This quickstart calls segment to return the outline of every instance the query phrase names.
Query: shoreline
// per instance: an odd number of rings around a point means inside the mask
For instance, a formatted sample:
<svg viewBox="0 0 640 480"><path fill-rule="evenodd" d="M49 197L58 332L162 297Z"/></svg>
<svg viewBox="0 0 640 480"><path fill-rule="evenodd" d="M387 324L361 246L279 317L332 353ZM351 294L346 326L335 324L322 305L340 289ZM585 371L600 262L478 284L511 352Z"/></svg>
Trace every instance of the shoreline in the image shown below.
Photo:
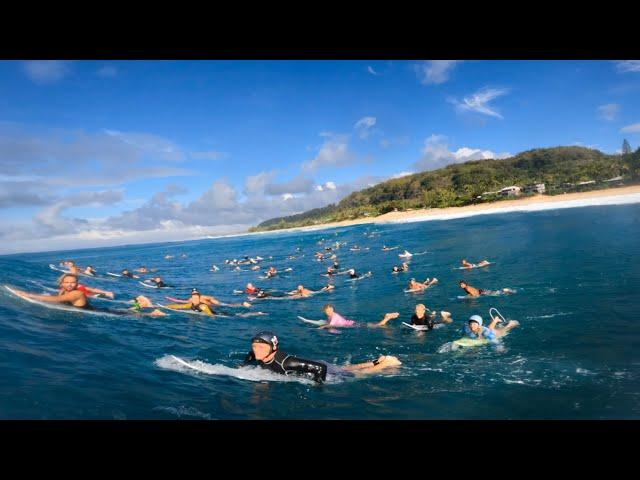
<svg viewBox="0 0 640 480"><path fill-rule="evenodd" d="M504 213L524 211L536 211L567 208L634 203L640 203L640 185L633 185L586 192L577 192L551 196L540 194L534 196L459 207L436 208L391 212L374 217L370 217L306 226L256 232L247 232L246 235L256 235L281 232L310 231L364 224L382 224L405 223L435 220L443 220L461 218L479 215Z"/></svg>

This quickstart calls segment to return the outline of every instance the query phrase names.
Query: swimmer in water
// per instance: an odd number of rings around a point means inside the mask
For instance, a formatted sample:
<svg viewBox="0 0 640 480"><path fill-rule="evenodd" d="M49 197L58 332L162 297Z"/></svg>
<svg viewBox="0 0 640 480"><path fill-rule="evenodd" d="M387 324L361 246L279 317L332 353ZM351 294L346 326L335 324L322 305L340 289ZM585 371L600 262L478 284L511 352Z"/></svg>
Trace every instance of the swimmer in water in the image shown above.
<svg viewBox="0 0 640 480"><path fill-rule="evenodd" d="M410 257L414 255L407 250L403 250L405 251L401 254L399 254L399 257Z"/></svg>
<svg viewBox="0 0 640 480"><path fill-rule="evenodd" d="M414 279L411 279L408 285L408 289L411 290L424 290L437 283L438 283L438 279L436 278L431 279L427 278L424 282L418 282Z"/></svg>
<svg viewBox="0 0 640 480"><path fill-rule="evenodd" d="M498 328L497 324L503 321L497 316L492 318L492 320L488 327L484 327L482 317L478 315L472 315L469 319L467 326L463 327L461 331L465 337L476 339L484 338L491 341L496 339L507 333L511 329L518 326L520 324L515 320L510 320L505 326Z"/></svg>
<svg viewBox="0 0 640 480"><path fill-rule="evenodd" d="M347 320L335 311L333 305L327 304L323 306L323 311L328 319L328 323L319 328L321 329L339 327L351 327L356 326L356 322L352 320ZM398 312L389 312L391 313L386 313L381 321L374 323L367 323L366 327L385 327L390 320L400 317Z"/></svg>
<svg viewBox="0 0 640 480"><path fill-rule="evenodd" d="M326 275L331 276L336 274L336 270L334 268L330 267L328 267L326 271Z"/></svg>
<svg viewBox="0 0 640 480"><path fill-rule="evenodd" d="M142 266L135 270L133 270L139 273L148 273L149 271L146 267Z"/></svg>
<svg viewBox="0 0 640 480"><path fill-rule="evenodd" d="M298 375L311 378L318 383L322 383L326 380L329 364L305 359L286 354L280 350L277 336L273 332L263 331L253 337L251 343L251 349L240 366L244 366L252 362L257 361L260 367L279 374L288 375ZM335 367L336 373L340 372L364 374L374 373L383 369L402 365L396 357L381 355L377 360L347 366Z"/></svg>
<svg viewBox="0 0 640 480"><path fill-rule="evenodd" d="M507 294L511 293L515 293L515 291L508 288L504 288L500 290L496 291L487 290L483 289L478 289L469 285L462 279L459 283L460 288L461 288L466 292L468 296L474 297L478 297L481 295L494 295L502 293Z"/></svg>
<svg viewBox="0 0 640 480"><path fill-rule="evenodd" d="M426 308L424 304L417 304L415 307L415 312L411 318L411 325L419 325L428 326L428 330L432 330L436 324L442 324L451 323L452 321L450 312L440 311L441 321L436 323L435 319L437 314L435 311L430 311Z"/></svg>
<svg viewBox="0 0 640 480"><path fill-rule="evenodd" d="M80 309L93 309L87 299L86 293L78 288L78 283L77 276L73 274L64 274L59 282L61 289L60 293L56 295L41 295L24 292L25 291L15 290L20 294L32 299L45 302L58 303L64 303Z"/></svg>
<svg viewBox="0 0 640 480"><path fill-rule="evenodd" d="M462 259L461 263L463 268L473 268L482 267L490 264L491 263L487 260L483 260L475 264L469 262L465 259Z"/></svg>
<svg viewBox="0 0 640 480"><path fill-rule="evenodd" d="M260 289L256 287L251 283L247 283L246 287L245 288L245 293L252 295L258 293Z"/></svg>

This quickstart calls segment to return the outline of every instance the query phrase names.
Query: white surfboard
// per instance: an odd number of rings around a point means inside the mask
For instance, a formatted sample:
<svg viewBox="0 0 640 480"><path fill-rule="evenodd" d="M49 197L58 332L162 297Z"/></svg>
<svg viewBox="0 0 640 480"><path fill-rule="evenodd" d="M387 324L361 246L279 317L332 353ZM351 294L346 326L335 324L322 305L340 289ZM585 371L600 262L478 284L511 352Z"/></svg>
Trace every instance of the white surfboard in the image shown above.
<svg viewBox="0 0 640 480"><path fill-rule="evenodd" d="M27 302L48 308L54 310L94 315L118 317L119 316L111 313L86 309L54 303L40 301L27 297L16 291L8 285L4 285L5 289L18 298Z"/></svg>
<svg viewBox="0 0 640 480"><path fill-rule="evenodd" d="M298 316L299 319L306 323L309 323L318 326L322 326L327 324L328 322L325 320L313 320L307 319L301 316Z"/></svg>
<svg viewBox="0 0 640 480"><path fill-rule="evenodd" d="M405 322L402 322L403 325L407 327L411 328L418 331L422 331L429 330L428 326L424 325L415 325L409 324Z"/></svg>

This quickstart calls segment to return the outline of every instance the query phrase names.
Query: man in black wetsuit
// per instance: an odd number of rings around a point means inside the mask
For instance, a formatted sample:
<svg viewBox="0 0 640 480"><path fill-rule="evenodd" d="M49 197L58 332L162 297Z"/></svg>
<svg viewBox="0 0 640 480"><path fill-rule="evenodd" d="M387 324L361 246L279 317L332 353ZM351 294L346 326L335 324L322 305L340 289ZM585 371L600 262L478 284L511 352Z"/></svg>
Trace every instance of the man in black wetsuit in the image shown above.
<svg viewBox="0 0 640 480"><path fill-rule="evenodd" d="M436 324L441 323L451 323L452 321L450 312L441 311L441 322L435 322L436 315L436 311L428 311L424 304L417 304L415 308L415 312L411 319L411 325L420 325L427 326L429 330L432 330Z"/></svg>
<svg viewBox="0 0 640 480"><path fill-rule="evenodd" d="M328 365L324 363L303 359L281 352L278 348L278 339L274 333L267 331L256 334L252 339L252 351L248 353L241 366L245 365L252 361L256 360L261 368L269 369L274 372L286 375L295 374L309 376L316 382L321 383L326 380ZM400 366L401 362L394 356L381 355L377 360L339 367L333 366L332 373L355 374L366 374L373 373L386 368Z"/></svg>
<svg viewBox="0 0 640 480"><path fill-rule="evenodd" d="M298 374L311 377L316 382L321 383L326 380L327 369L327 365L322 363L298 358L287 354L278 349L278 340L275 334L266 331L256 334L252 339L252 351L249 352L242 365L244 365L254 360L258 361L260 367L285 375L294 374Z"/></svg>

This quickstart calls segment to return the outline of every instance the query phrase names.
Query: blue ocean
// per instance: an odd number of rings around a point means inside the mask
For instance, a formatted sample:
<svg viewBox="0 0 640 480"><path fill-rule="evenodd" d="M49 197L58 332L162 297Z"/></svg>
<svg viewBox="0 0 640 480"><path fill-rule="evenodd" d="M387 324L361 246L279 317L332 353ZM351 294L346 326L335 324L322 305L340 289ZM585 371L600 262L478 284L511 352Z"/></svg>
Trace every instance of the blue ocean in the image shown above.
<svg viewBox="0 0 640 480"><path fill-rule="evenodd" d="M381 225L372 224L305 232L273 233L182 242L5 256L0 257L0 283L36 293L50 293L60 274L48 266L70 258L81 266L92 265L100 274L94 278L80 277L83 284L115 292L115 301L91 299L98 311L91 314L58 310L24 301L2 287L0 303L0 419L640 419L640 239L640 204L484 215L453 220ZM224 313L265 312L264 316L222 316L214 318L173 312L167 317L104 314L99 311L125 310L129 299L142 293L158 303L169 303L165 295L186 299L192 287L230 304L245 301L246 295L235 293L249 283L278 292L293 290L299 283L315 291L329 282L322 274L332 262L315 260L314 253L341 242L335 252L342 267L373 275L350 283L345 275L333 278L334 291L300 299L254 301L250 309L223 307ZM365 377L333 376L320 386L304 378L279 376L253 366L236 369L250 349L251 335L265 328L278 334L281 349L291 354L340 366L372 360L382 354L398 356L402 366ZM487 320L490 307L521 323L503 339L502 344L455 350L449 348L473 313ZM451 312L453 323L425 333L405 327L417 302L431 309ZM172 288L148 289L133 280L105 274L143 266L154 268ZM322 306L330 302L343 317L359 321L360 328L320 329L297 318L324 319ZM461 300L460 279L485 290L512 288L515 294ZM225 259L261 256L261 272L229 268ZM410 277L421 281L436 276L440 282L422 293L404 293ZM412 256L408 273L390 274L402 249L425 254ZM462 258L472 261L490 259L492 266L470 270L457 270ZM366 328L363 324L380 320L387 311L401 313L384 328ZM282 272L273 279L259 278L271 264ZM396 250L382 251L383 245L400 247Z"/></svg>

